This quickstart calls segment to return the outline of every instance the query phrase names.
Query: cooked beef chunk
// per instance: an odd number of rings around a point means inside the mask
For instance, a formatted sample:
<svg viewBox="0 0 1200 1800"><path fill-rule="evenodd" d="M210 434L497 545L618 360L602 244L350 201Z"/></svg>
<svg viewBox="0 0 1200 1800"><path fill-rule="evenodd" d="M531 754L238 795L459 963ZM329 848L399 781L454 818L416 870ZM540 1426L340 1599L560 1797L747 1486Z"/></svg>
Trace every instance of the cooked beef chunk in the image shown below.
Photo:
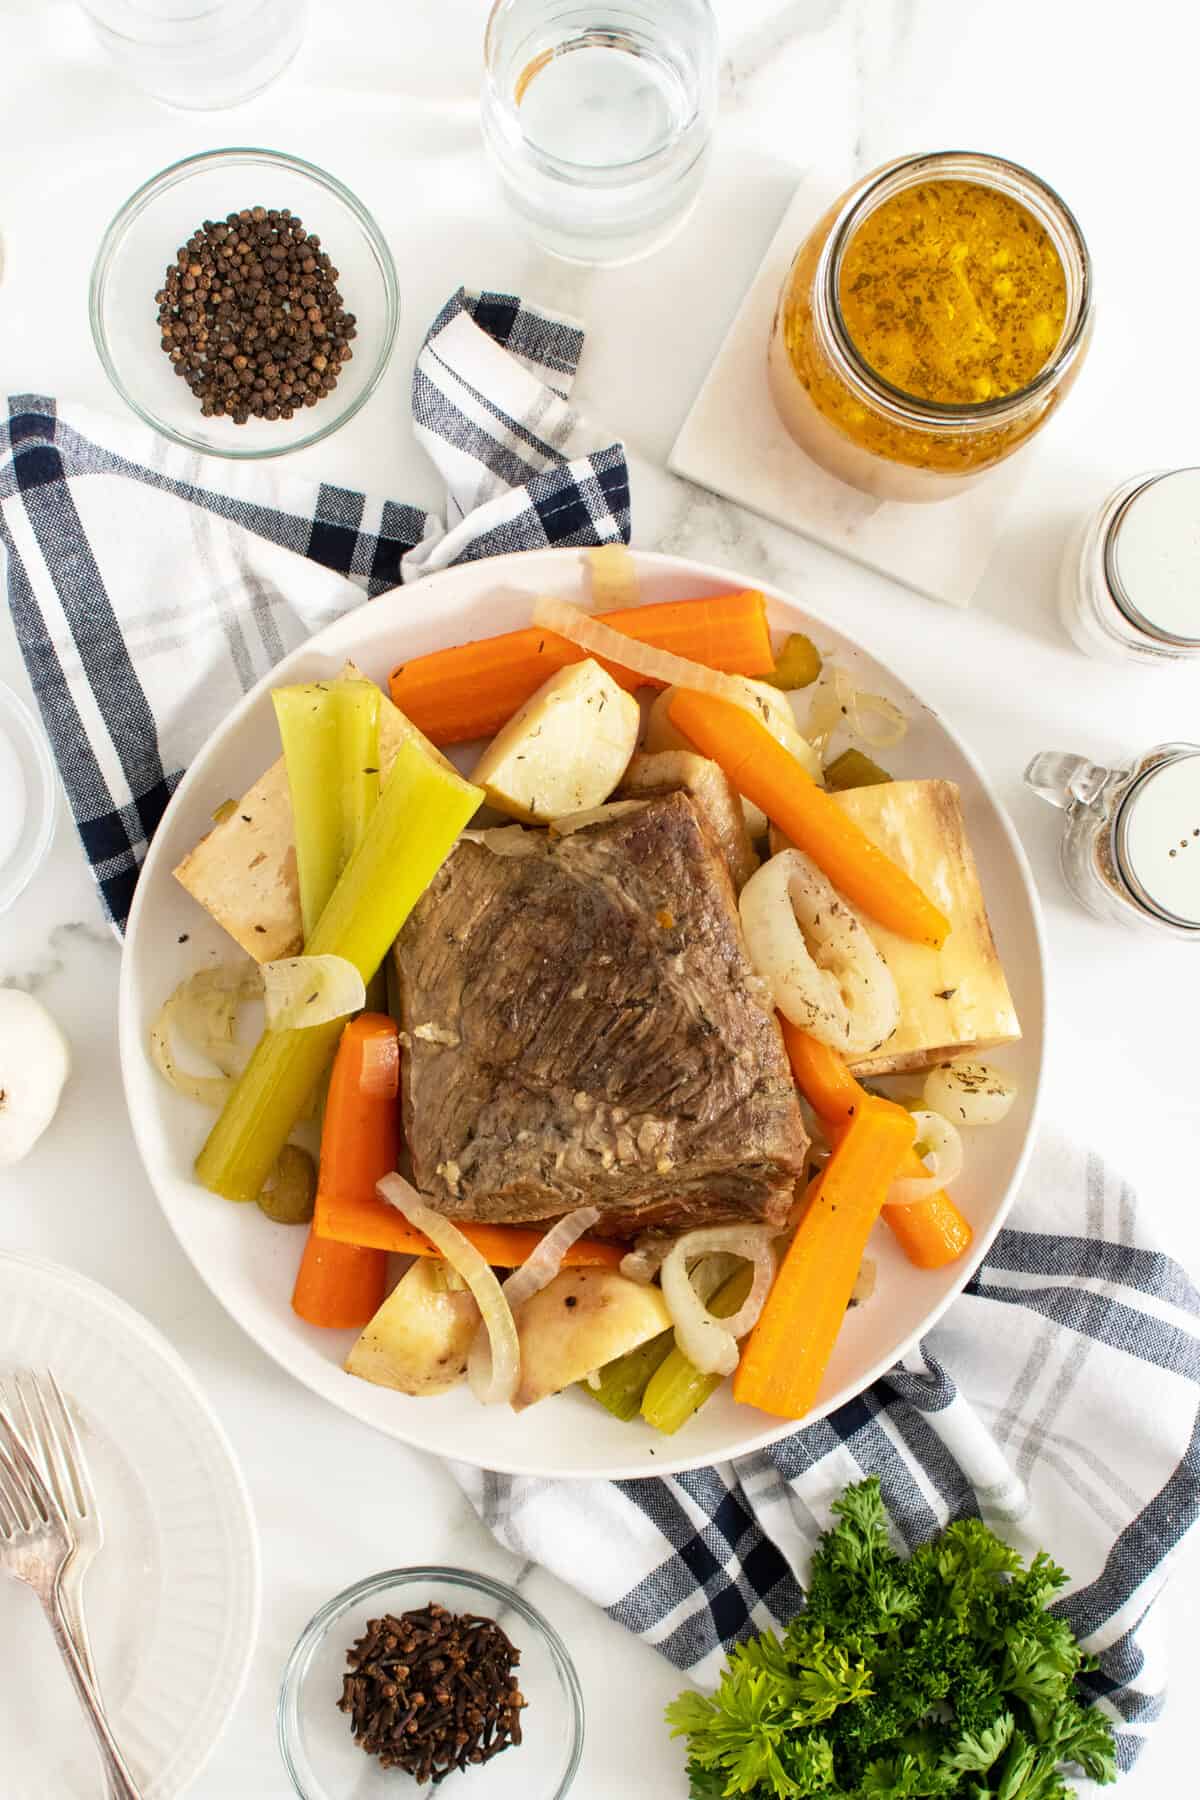
<svg viewBox="0 0 1200 1800"><path fill-rule="evenodd" d="M719 849L687 795L675 793L607 814L565 836L541 831L462 840L409 919L395 949L405 1035L404 1113L415 1184L446 1216L483 1221L545 1220L591 1202L604 1208L603 1231L629 1237L649 1225L681 1227L733 1218L784 1219L808 1145L782 1041L768 996L747 961L729 874Z"/></svg>

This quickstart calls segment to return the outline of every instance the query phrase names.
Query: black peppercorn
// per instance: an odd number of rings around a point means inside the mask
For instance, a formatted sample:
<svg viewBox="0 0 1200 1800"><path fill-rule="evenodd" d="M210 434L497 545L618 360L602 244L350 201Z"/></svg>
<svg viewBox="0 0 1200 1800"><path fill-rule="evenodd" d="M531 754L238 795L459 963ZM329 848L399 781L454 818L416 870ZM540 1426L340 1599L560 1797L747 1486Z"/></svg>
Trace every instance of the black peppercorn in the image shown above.
<svg viewBox="0 0 1200 1800"><path fill-rule="evenodd" d="M334 389L343 364L351 359L357 321L346 309L336 284L338 275L319 243L288 210L257 206L228 214L224 221L206 221L177 252L155 297L162 349L198 400L204 417L227 417L242 425L251 417L292 419L295 405L313 406Z"/></svg>

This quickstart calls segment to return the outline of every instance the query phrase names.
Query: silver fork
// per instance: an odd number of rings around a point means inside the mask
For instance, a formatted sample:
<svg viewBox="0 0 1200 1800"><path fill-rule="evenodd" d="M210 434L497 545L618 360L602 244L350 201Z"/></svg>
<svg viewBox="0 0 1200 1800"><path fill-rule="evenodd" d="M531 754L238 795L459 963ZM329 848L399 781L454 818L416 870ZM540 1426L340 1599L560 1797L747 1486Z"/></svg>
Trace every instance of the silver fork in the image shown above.
<svg viewBox="0 0 1200 1800"><path fill-rule="evenodd" d="M104 1542L102 1520L84 1451L68 1406L53 1372L48 1370L44 1382L34 1371L18 1370L10 1384L13 1401L7 1401L4 1387L0 1384L0 1412L6 1408L11 1423L17 1428L74 1537L75 1547L62 1575L61 1594L65 1617L93 1690L101 1697L83 1602L83 1588L88 1570Z"/></svg>
<svg viewBox="0 0 1200 1800"><path fill-rule="evenodd" d="M62 1574L73 1552L75 1538L18 1434L4 1414L0 1412L0 1571L26 1583L34 1591L43 1607L61 1655L95 1738L115 1800L143 1800L109 1727L68 1628L62 1601Z"/></svg>

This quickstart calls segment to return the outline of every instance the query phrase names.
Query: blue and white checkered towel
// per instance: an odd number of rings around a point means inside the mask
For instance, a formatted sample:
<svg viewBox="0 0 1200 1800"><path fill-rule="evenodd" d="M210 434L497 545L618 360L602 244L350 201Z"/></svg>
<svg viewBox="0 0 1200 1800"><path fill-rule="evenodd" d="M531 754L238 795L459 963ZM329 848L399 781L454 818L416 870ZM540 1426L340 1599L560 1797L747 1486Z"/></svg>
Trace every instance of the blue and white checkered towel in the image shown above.
<svg viewBox="0 0 1200 1800"><path fill-rule="evenodd" d="M80 836L111 920L123 927L147 844L191 757L245 691L305 637L370 596L452 564L518 550L629 541L629 477L623 447L593 436L567 398L585 340L577 325L506 295L458 292L433 322L417 361L412 390L414 430L447 483L447 519L386 499L196 455L139 428L32 396L13 397L0 427L0 543L6 552L10 613Z"/></svg>
<svg viewBox="0 0 1200 1800"><path fill-rule="evenodd" d="M703 1684L714 1683L726 1649L800 1610L808 1560L819 1534L833 1523L830 1503L851 1483L877 1472L898 1547L912 1548L953 1519L977 1515L1028 1557L1043 1547L1072 1575L1072 1587L1056 1605L1101 1666L1084 1680L1116 1726L1119 1764L1130 1768L1164 1703L1165 1658L1146 1617L1200 1508L1200 1297L1183 1270L1159 1250L1133 1192L1098 1161L1043 1132L1013 1211L966 1290L919 1348L865 1393L826 1418L747 1458L662 1480L556 1482L454 1469L482 1519L509 1550L551 1568Z"/></svg>
<svg viewBox="0 0 1200 1800"><path fill-rule="evenodd" d="M546 1564L701 1682L714 1678L726 1648L799 1608L807 1558L839 1491L864 1473L878 1472L899 1543L917 1544L951 1518L977 1513L1027 1554L1044 1546L1075 1578L1061 1606L1102 1667L1088 1680L1120 1726L1119 1760L1129 1767L1161 1706L1165 1674L1145 1618L1200 1507L1200 1299L1182 1271L1157 1249L1131 1192L1094 1160L1043 1137L1015 1210L964 1294L915 1354L853 1403L750 1458L666 1480L551 1483L455 1470L484 1520L513 1551ZM240 695L300 640L363 598L453 562L521 549L629 538L628 474L620 444L594 445L566 398L584 341L575 326L500 295L457 295L431 328L413 378L414 427L449 485L447 522L394 502L198 458L107 420L62 414L44 398L15 399L0 433L0 525L12 615L81 835L113 920L124 921L145 844L190 757Z"/></svg>

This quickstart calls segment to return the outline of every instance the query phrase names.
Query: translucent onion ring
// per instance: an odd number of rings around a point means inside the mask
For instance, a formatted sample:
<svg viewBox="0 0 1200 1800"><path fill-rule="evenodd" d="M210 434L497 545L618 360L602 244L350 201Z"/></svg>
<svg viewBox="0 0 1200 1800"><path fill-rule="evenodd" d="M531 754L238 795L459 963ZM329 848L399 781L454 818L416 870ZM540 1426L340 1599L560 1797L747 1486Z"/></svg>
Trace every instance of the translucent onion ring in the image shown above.
<svg viewBox="0 0 1200 1800"><path fill-rule="evenodd" d="M770 1227L732 1225L703 1228L686 1234L678 1240L662 1265L662 1292L675 1327L677 1347L702 1374L731 1375L738 1363L738 1339L746 1335L757 1322L777 1273ZM754 1265L754 1276L749 1295L738 1313L719 1320L708 1309L693 1285L688 1265L697 1258L720 1250L743 1258Z"/></svg>
<svg viewBox="0 0 1200 1800"><path fill-rule="evenodd" d="M424 1233L466 1283L478 1305L491 1350L490 1369L481 1391L473 1386L477 1398L485 1405L510 1403L517 1389L520 1371L520 1347L512 1312L496 1275L479 1251L469 1242L457 1226L425 1204L416 1189L398 1173L383 1177L376 1186L380 1197L400 1211L416 1229Z"/></svg>
<svg viewBox="0 0 1200 1800"><path fill-rule="evenodd" d="M956 1128L938 1113L922 1110L913 1112L912 1116L917 1126L917 1140L930 1146L921 1159L930 1171L928 1178L904 1177L893 1182L888 1192L886 1205L912 1205L949 1185L961 1174L964 1158L962 1140Z"/></svg>

